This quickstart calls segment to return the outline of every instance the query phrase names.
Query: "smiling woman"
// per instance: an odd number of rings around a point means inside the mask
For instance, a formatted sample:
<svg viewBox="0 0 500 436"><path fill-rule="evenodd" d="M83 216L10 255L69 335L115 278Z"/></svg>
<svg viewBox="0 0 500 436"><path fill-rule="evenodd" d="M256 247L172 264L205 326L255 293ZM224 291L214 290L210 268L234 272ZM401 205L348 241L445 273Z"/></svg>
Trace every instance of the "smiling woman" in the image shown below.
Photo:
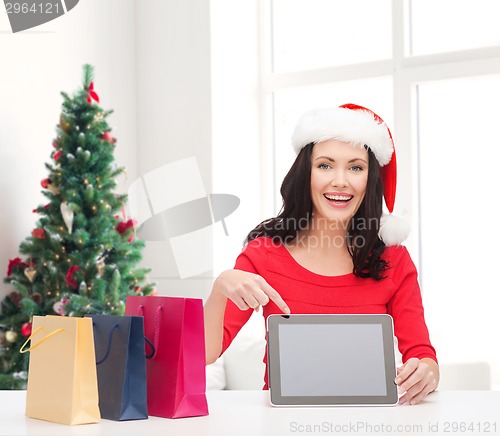
<svg viewBox="0 0 500 436"><path fill-rule="evenodd" d="M205 327L208 364L215 361L227 348L254 311L263 308L264 320L271 314L290 313L371 313L390 314L394 320L395 332L404 363L398 370L396 382L402 395L399 402L417 403L438 386L439 372L435 351L429 340L415 267L406 249L400 245L406 236L393 217L382 216L383 200L390 214L394 208L396 187L396 158L391 133L383 120L370 110L353 103L339 107L313 110L300 117L291 140L297 156L281 186L283 206L278 216L264 221L248 234L246 247L236 260L235 269L225 271L215 280L212 291L205 305ZM267 372L264 381L264 389L268 388ZM263 359L267 365L267 353Z"/></svg>

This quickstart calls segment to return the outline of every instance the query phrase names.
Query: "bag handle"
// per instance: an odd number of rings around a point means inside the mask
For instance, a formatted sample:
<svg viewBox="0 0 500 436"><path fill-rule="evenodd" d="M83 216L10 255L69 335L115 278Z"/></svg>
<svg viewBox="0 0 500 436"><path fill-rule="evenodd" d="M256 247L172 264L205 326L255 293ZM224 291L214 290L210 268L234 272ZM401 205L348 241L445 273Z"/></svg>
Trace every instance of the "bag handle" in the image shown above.
<svg viewBox="0 0 500 436"><path fill-rule="evenodd" d="M152 348L152 353L146 357L153 359L156 357L158 350L160 332L160 328L161 322L160 323L161 315L164 306L160 305L156 309L155 313L154 328L154 335L153 344L146 338L145 338L148 343ZM140 304L137 311L138 315L144 317L144 305Z"/></svg>
<svg viewBox="0 0 500 436"><path fill-rule="evenodd" d="M151 352L150 354L146 354L146 358L149 359L153 358L156 352L156 348L155 348L153 343L145 336L144 338L146 343L150 346L152 351Z"/></svg>
<svg viewBox="0 0 500 436"><path fill-rule="evenodd" d="M112 339L114 331L118 328L118 324L114 324L114 325L109 334L108 340L108 344L106 352L103 358L97 361L96 359L96 365L98 365L106 361L109 356L111 348L112 343ZM95 323L93 323L94 328L95 327Z"/></svg>
<svg viewBox="0 0 500 436"><path fill-rule="evenodd" d="M25 349L25 348L27 344L33 337L36 333L43 329L42 325L32 332L25 342L22 346L19 352L23 354L30 351L34 349L40 345L45 341L51 337L59 333L64 331L64 329L62 328L56 330L48 334L37 343L36 344L31 346L29 349Z"/></svg>
<svg viewBox="0 0 500 436"><path fill-rule="evenodd" d="M96 365L98 365L104 362L108 359L111 349L113 333L119 326L118 324L114 324L109 334L107 350L106 351L103 358L97 361L96 359ZM146 354L146 358L151 358L155 353L155 348L153 344L145 337L145 341L149 344L152 349L152 353L150 354ZM95 327L95 323L93 323L94 328Z"/></svg>

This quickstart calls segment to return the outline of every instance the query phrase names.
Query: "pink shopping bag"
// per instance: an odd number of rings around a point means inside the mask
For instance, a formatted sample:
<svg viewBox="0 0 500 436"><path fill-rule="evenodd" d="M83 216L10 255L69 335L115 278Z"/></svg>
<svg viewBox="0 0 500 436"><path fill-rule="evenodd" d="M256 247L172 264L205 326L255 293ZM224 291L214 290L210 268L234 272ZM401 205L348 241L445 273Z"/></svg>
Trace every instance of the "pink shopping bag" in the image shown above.
<svg viewBox="0 0 500 436"><path fill-rule="evenodd" d="M147 394L149 415L171 418L177 418L207 415L208 411L206 396L206 363L204 329L203 304L201 299L157 296L128 296L126 302L125 315L139 315L144 317L144 328L146 337L154 344L155 355L147 361Z"/></svg>

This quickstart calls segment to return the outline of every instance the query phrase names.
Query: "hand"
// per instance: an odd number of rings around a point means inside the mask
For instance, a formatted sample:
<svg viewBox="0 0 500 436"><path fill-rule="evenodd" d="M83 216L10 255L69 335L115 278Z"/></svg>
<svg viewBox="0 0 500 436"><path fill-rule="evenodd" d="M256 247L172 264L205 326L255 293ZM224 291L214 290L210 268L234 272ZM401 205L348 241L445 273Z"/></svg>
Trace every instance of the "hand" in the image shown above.
<svg viewBox="0 0 500 436"><path fill-rule="evenodd" d="M236 304L239 309L244 310L251 308L258 311L260 307L268 304L270 300L274 302L283 313L289 314L290 310L277 291L275 290L259 275L244 271L234 270L227 270L220 274L214 283L214 290L216 289Z"/></svg>
<svg viewBox="0 0 500 436"><path fill-rule="evenodd" d="M429 358L417 359L419 358L410 358L405 364L397 369L397 375L395 382L398 386L398 392L405 394L399 398L399 404L403 404L407 403L413 405L418 403L428 394L436 389L438 383L439 371L437 363L433 360Z"/></svg>

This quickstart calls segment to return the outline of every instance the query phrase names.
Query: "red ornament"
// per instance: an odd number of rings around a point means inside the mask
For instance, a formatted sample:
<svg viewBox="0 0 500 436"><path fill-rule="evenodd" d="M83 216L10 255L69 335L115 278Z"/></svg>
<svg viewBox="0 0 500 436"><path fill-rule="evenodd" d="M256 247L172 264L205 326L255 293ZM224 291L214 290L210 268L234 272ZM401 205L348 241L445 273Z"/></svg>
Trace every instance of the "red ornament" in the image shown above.
<svg viewBox="0 0 500 436"><path fill-rule="evenodd" d="M28 322L27 322L23 324L21 328L21 334L25 337L27 337L31 335L32 331L32 323Z"/></svg>
<svg viewBox="0 0 500 436"><path fill-rule="evenodd" d="M41 181L41 186L45 189L47 189L50 183L51 185L52 181L48 178L46 178Z"/></svg>
<svg viewBox="0 0 500 436"><path fill-rule="evenodd" d="M37 228L32 231L32 236L38 239L45 239L45 230L42 228Z"/></svg>
<svg viewBox="0 0 500 436"><path fill-rule="evenodd" d="M116 143L116 137L115 139L109 131L105 131L101 136L101 139L114 143Z"/></svg>
<svg viewBox="0 0 500 436"><path fill-rule="evenodd" d="M134 229L137 223L137 221L133 219L130 219L124 222L123 221L119 222L115 229L116 229L118 233L123 234L129 230ZM133 234L129 237L128 241L131 242L133 241L135 235Z"/></svg>
<svg viewBox="0 0 500 436"><path fill-rule="evenodd" d="M53 157L55 161L59 160L63 153L63 152L59 150L54 153Z"/></svg>
<svg viewBox="0 0 500 436"><path fill-rule="evenodd" d="M10 260L9 259L7 276L9 276L12 274L13 268L19 266L26 267L30 266L26 263L24 262L18 257L15 258Z"/></svg>
<svg viewBox="0 0 500 436"><path fill-rule="evenodd" d="M116 227L116 231L117 229L118 233L122 234L129 229L134 228L137 223L136 220L132 219L130 219L125 222L119 222L117 226Z"/></svg>
<svg viewBox="0 0 500 436"><path fill-rule="evenodd" d="M74 277L75 273L81 269L77 266L70 266L65 277L66 281L66 285L70 288L76 288L78 287L78 283L76 281Z"/></svg>
<svg viewBox="0 0 500 436"><path fill-rule="evenodd" d="M50 207L50 203L49 203L44 206L42 207L46 210ZM38 207L37 209L33 209L32 213L33 212L34 213L38 213Z"/></svg>
<svg viewBox="0 0 500 436"><path fill-rule="evenodd" d="M94 86L93 82L91 82L88 89L87 101L90 105L92 102L92 100L94 100L99 103L99 97L95 91L94 90Z"/></svg>

